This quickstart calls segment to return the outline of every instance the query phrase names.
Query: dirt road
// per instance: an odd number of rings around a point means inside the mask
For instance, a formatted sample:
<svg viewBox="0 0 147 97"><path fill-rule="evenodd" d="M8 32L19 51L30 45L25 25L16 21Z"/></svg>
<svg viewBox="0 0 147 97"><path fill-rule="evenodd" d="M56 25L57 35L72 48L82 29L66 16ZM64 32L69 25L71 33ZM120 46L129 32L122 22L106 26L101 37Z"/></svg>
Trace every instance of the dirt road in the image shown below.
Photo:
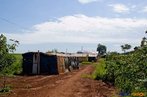
<svg viewBox="0 0 147 97"><path fill-rule="evenodd" d="M82 75L89 74L91 74L93 70L93 66L92 65L88 65L80 68L80 70L78 70L71 72L59 75L47 76L32 76L26 77L28 76L22 77L16 77L10 78L9 77L8 82L12 87L12 91L9 93L5 95L0 95L0 96L5 97L112 97L112 95L114 91L114 87L106 84L104 82L100 81L96 81L89 78L82 77Z"/></svg>

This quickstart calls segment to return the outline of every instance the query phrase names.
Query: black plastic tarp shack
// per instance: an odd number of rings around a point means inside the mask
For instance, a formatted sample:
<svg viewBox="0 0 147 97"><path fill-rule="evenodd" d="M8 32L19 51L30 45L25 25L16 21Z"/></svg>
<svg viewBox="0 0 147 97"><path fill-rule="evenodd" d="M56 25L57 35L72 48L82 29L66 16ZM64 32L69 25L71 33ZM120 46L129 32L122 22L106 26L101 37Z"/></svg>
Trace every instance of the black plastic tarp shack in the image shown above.
<svg viewBox="0 0 147 97"><path fill-rule="evenodd" d="M55 74L59 74L58 70L57 61L57 57L54 55L49 55L45 53L39 52L28 52L26 53L25 53L21 56L23 56L23 74L28 74L26 75L35 74L50 74L48 75Z"/></svg>

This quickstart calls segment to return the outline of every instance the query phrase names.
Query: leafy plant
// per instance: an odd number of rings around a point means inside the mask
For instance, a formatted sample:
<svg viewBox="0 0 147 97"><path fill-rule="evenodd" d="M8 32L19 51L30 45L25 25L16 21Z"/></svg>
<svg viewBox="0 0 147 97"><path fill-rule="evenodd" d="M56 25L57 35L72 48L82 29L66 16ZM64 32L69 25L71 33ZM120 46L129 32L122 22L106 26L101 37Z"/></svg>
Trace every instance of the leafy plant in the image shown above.
<svg viewBox="0 0 147 97"><path fill-rule="evenodd" d="M10 41L14 43L10 44L7 44L7 39L2 33L0 36L0 73L3 77L3 86L1 90L5 92L8 90L6 86L6 75L9 74L10 71L9 68L16 60L16 59L11 53L10 55L10 51L12 54L16 49L17 45L18 47L19 42L15 40L11 39Z"/></svg>
<svg viewBox="0 0 147 97"><path fill-rule="evenodd" d="M136 88L142 89L146 90L145 82L142 82L138 80L143 80L147 78L147 47L144 47L134 51L133 53L129 53L124 55L125 54L111 54L107 55L106 60L106 77L108 81L114 82L115 86L117 86L121 91L126 92L131 92L136 91Z"/></svg>

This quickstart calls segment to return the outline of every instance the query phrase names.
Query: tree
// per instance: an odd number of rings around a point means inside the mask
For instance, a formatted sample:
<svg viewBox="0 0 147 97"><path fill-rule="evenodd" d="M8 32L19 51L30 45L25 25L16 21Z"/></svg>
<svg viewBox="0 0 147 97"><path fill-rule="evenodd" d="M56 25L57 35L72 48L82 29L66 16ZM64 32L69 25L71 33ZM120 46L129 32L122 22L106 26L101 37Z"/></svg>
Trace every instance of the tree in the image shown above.
<svg viewBox="0 0 147 97"><path fill-rule="evenodd" d="M9 40L14 43L10 44L7 44L7 39L2 33L0 36L0 73L3 77L4 78L3 89L7 88L6 87L6 79L7 71L9 70L7 70L9 66L10 66L14 63L16 59L15 58L11 53L13 53L16 49L17 45L18 47L19 42L13 39Z"/></svg>
<svg viewBox="0 0 147 97"><path fill-rule="evenodd" d="M131 45L127 44L123 44L125 45L121 45L122 51L124 51L125 54L127 49L128 50L131 49Z"/></svg>
<svg viewBox="0 0 147 97"><path fill-rule="evenodd" d="M106 50L107 50L106 46L101 44L98 44L97 48L98 54L99 55L101 56L102 55L106 54Z"/></svg>
<svg viewBox="0 0 147 97"><path fill-rule="evenodd" d="M11 44L7 44L7 39L2 33L0 36L0 72L3 71L4 68L12 64L14 60L14 56L11 54L10 53L10 52L14 52L15 51L17 46L18 46L19 42L15 42L17 41L11 39L10 41L14 43Z"/></svg>

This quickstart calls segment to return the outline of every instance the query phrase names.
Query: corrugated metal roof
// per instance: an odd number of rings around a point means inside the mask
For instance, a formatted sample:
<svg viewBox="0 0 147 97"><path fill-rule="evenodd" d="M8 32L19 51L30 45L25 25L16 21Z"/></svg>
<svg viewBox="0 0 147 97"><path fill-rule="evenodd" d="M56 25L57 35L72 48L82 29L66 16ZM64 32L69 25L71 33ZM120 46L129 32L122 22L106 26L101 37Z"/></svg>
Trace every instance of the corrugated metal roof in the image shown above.
<svg viewBox="0 0 147 97"><path fill-rule="evenodd" d="M50 53L36 52L27 52L23 54L36 53L40 53L46 55L53 55L67 57L88 57L86 56L93 57L97 57L97 54L85 54L71 53L64 54L60 53Z"/></svg>
<svg viewBox="0 0 147 97"><path fill-rule="evenodd" d="M83 54L71 53L64 54L56 53L46 53L49 55L64 56L65 57L87 57L88 56L93 57L97 57L97 54Z"/></svg>

